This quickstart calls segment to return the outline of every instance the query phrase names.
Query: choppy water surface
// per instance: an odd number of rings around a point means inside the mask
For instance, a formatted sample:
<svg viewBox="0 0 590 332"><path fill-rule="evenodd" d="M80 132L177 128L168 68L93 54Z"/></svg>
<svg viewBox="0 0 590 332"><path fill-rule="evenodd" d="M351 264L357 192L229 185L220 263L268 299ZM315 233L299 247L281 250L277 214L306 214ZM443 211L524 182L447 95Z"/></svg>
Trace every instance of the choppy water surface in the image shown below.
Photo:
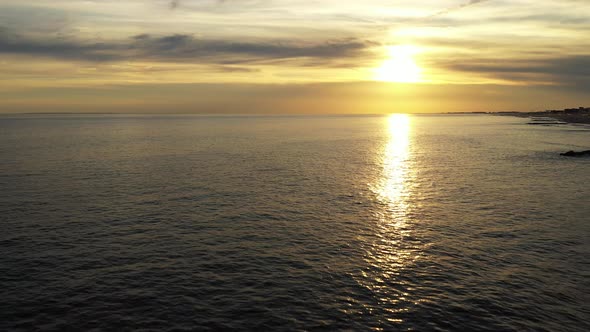
<svg viewBox="0 0 590 332"><path fill-rule="evenodd" d="M590 329L590 159L559 157L559 151L590 149L590 129L568 126L543 127L526 125L527 119L486 116L301 117L109 116L54 116L0 116L0 249L0 329L110 330L247 329L523 330L586 331Z"/></svg>

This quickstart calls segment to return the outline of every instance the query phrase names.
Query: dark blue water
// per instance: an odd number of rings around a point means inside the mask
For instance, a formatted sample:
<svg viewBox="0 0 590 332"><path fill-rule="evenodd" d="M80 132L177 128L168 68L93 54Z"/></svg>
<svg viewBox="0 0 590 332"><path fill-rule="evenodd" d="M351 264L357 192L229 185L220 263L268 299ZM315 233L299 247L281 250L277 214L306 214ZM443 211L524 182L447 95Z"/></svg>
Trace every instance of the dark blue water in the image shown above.
<svg viewBox="0 0 590 332"><path fill-rule="evenodd" d="M530 126L521 118L480 116L307 117L93 116L0 116L0 330L152 330L156 331L241 329L328 330L487 330L590 331L590 159L559 157L559 151L590 149L590 129L571 126Z"/></svg>

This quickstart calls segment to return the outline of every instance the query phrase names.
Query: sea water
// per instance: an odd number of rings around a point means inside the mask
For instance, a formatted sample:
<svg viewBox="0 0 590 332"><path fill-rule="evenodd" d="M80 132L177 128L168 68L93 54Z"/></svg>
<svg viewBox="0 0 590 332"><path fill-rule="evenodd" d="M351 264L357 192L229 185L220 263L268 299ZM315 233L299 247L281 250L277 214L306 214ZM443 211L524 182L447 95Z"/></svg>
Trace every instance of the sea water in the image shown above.
<svg viewBox="0 0 590 332"><path fill-rule="evenodd" d="M228 329L337 330L547 330L590 331L590 158L560 157L559 152L590 149L590 129L579 125L530 126L527 119L484 115L298 116L85 115L5 115L0 117L0 330L215 330Z"/></svg>

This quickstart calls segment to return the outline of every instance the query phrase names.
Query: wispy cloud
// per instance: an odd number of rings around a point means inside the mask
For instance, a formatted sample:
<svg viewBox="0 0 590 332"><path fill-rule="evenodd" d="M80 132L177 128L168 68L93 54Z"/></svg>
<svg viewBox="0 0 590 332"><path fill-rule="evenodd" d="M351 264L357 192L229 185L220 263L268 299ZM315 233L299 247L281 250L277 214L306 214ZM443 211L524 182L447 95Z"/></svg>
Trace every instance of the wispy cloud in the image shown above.
<svg viewBox="0 0 590 332"><path fill-rule="evenodd" d="M454 71L472 73L486 76L497 79L520 83L541 84L553 84L567 86L572 86L579 90L590 92L590 55L564 55L560 57L532 58L524 58L508 60L504 60L495 58L480 58L466 59L445 63L440 63L439 65Z"/></svg>
<svg viewBox="0 0 590 332"><path fill-rule="evenodd" d="M443 10L437 12L429 16L428 18L432 18L443 15L448 14L448 13L463 9L470 6L489 1L490 0L470 0L470 1L457 6L447 8Z"/></svg>
<svg viewBox="0 0 590 332"><path fill-rule="evenodd" d="M304 58L311 58L327 60L357 57L378 43L355 39L336 40L317 43L270 41L259 42L206 39L198 39L191 35L185 34L176 34L161 36L154 36L147 34L137 35L122 41L83 42L57 38L37 39L27 38L17 35L0 34L0 54L18 54L86 61L103 61L142 60L168 62L172 61L188 63L237 64L257 61Z"/></svg>

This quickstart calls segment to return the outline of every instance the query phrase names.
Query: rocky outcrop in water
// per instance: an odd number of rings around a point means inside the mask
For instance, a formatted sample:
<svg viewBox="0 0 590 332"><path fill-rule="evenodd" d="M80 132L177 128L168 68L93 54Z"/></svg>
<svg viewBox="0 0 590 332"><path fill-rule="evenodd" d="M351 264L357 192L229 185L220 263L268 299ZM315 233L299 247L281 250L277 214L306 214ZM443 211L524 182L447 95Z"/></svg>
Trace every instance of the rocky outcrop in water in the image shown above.
<svg viewBox="0 0 590 332"><path fill-rule="evenodd" d="M590 150L586 150L584 151L577 152L575 151L569 151L565 153L564 153L559 154L563 156L574 157L581 157L586 156L590 157Z"/></svg>

